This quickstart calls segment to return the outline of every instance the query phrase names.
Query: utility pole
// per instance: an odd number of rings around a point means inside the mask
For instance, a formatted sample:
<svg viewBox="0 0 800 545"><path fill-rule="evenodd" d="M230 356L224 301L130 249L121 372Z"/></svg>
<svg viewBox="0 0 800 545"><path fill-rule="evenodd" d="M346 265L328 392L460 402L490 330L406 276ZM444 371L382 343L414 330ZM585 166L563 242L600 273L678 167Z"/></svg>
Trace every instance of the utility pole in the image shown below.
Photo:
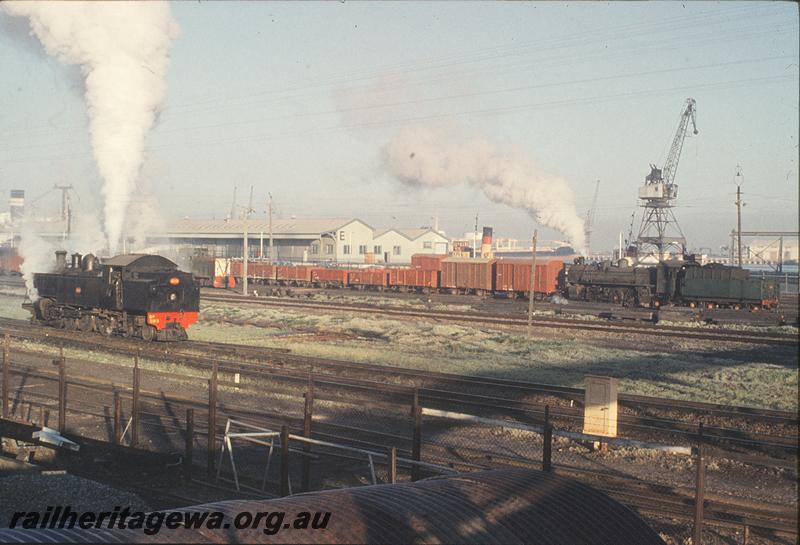
<svg viewBox="0 0 800 545"><path fill-rule="evenodd" d="M741 269L743 264L742 253L742 249L741 232L742 228L741 223L741 210L742 206L741 195L741 186L742 180L741 167L737 164L737 171L735 176L735 180L737 184L737 198L736 202L737 208L737 237L738 259L738 264Z"/></svg>
<svg viewBox="0 0 800 545"><path fill-rule="evenodd" d="M55 185L54 188L62 191L62 199L61 216L63 221L65 222L66 234L65 238L70 236L71 232L71 209L69 191L74 188L70 185Z"/></svg>
<svg viewBox="0 0 800 545"><path fill-rule="evenodd" d="M478 215L476 212L475 220L475 224L473 236L473 258L477 257L477 241L478 219Z"/></svg>
<svg viewBox="0 0 800 545"><path fill-rule="evenodd" d="M247 215L245 215L243 223L244 223L243 230L243 254L242 277L242 290L244 296L248 295L248 255L249 251L248 244L248 222Z"/></svg>
<svg viewBox="0 0 800 545"><path fill-rule="evenodd" d="M242 285L243 295L248 295L248 269L249 247L249 243L248 222L250 214L252 211L253 186L251 186L250 197L249 203L242 216L243 222L243 255L242 278Z"/></svg>
<svg viewBox="0 0 800 545"><path fill-rule="evenodd" d="M530 337L532 333L532 319L534 307L535 282L536 262L536 251L538 230L535 230L532 240L532 257L530 277L529 303L528 312L528 336Z"/></svg>
<svg viewBox="0 0 800 545"><path fill-rule="evenodd" d="M268 227L269 231L269 264L272 265L274 261L273 220L273 206L271 193L268 193L269 198L268 205L268 209L269 223Z"/></svg>

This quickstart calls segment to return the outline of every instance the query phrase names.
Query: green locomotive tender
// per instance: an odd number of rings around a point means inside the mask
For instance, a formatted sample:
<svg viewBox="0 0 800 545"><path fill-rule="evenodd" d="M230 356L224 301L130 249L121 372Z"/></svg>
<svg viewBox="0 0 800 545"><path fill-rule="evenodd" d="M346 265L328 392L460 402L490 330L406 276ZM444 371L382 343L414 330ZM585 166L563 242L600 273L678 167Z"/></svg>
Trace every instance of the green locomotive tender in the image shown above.
<svg viewBox="0 0 800 545"><path fill-rule="evenodd" d="M568 299L617 303L626 306L658 306L670 303L680 305L743 308L772 308L777 306L779 297L779 287L776 282L751 276L748 270L717 264L701 265L690 259L686 261L664 261L650 266L633 266L629 260L623 259L616 263L609 261L587 264L579 259L566 271L563 290Z"/></svg>

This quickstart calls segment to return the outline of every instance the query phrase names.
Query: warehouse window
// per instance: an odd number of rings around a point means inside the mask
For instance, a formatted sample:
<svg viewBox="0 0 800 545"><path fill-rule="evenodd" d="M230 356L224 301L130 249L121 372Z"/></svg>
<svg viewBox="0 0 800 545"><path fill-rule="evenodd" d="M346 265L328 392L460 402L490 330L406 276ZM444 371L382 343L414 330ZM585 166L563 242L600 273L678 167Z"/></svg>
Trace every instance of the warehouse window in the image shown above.
<svg viewBox="0 0 800 545"><path fill-rule="evenodd" d="M367 245L359 245L359 254L362 255L366 254L367 252Z"/></svg>
<svg viewBox="0 0 800 545"><path fill-rule="evenodd" d="M431 249L432 247L432 242L430 241L424 241L423 244L423 248L426 249Z"/></svg>
<svg viewBox="0 0 800 545"><path fill-rule="evenodd" d="M313 255L317 255L319 252L319 245L315 243L312 243L310 246L310 253Z"/></svg>
<svg viewBox="0 0 800 545"><path fill-rule="evenodd" d="M393 255L397 256L401 255L401 246L397 245L399 246L393 246Z"/></svg>
<svg viewBox="0 0 800 545"><path fill-rule="evenodd" d="M349 255L351 252L351 246L349 245L344 245L343 248L343 254L345 255Z"/></svg>
<svg viewBox="0 0 800 545"><path fill-rule="evenodd" d="M332 244L326 244L325 247L325 253L329 255L333 254L334 252L334 245Z"/></svg>
<svg viewBox="0 0 800 545"><path fill-rule="evenodd" d="M382 253L382 249L381 245L375 245L374 248L374 254L379 255Z"/></svg>

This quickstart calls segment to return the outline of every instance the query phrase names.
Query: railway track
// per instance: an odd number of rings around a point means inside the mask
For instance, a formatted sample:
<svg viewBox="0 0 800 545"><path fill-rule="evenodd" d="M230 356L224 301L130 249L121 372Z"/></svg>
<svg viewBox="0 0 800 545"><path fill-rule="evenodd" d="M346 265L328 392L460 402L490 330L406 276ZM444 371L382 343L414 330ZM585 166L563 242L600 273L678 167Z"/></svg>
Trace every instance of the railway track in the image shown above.
<svg viewBox="0 0 800 545"><path fill-rule="evenodd" d="M553 417L572 428L580 427L584 391L578 388L372 365L368 363L348 362L294 355L286 351L248 346L190 341L186 343L148 344L120 338L107 339L97 335L76 333L29 325L18 321L0 320L2 331L25 339L42 340L58 345L70 346L84 350L105 351L129 356L137 352L144 358L177 363L207 371L216 363L222 371L244 373L281 379L302 386L311 374L316 382L354 391L388 390L394 388L396 394L410 398L411 389L416 388L425 404L445 410L466 410L490 416L500 413L509 413L541 419L544 404L550 404ZM699 417L706 419L706 434L724 446L752 452L796 452L796 436L797 416L791 413L766 409L730 406L623 394L619 396L621 430L640 436L645 434L657 439L665 436L691 443Z"/></svg>
<svg viewBox="0 0 800 545"><path fill-rule="evenodd" d="M798 335L783 334L759 331L749 331L718 329L701 329L697 327L671 326L634 322L622 324L609 322L563 318L556 316L533 316L532 325L538 328L551 328L572 330L595 331L618 335L633 334L690 339L785 346L798 346ZM294 301L259 298L229 294L224 296L220 295L205 295L202 300L229 304L325 311L345 311L408 318L421 318L438 320L519 327L528 327L528 317L507 314L419 309L411 309L393 306L347 303L329 303Z"/></svg>
<svg viewBox="0 0 800 545"><path fill-rule="evenodd" d="M563 464L555 464L555 471L585 480L626 504L642 512L672 519L692 520L693 508L692 495L685 490L612 474L599 473ZM776 533L791 533L796 526L796 517L788 509L769 504L757 505L735 497L707 497L706 510L706 523L716 526L740 528L745 524L769 535ZM320 423L315 435L327 440L344 443L356 442L360 446L377 450L379 445L366 443L358 437L375 436L378 432L347 427L352 425L327 421ZM222 418L253 419L260 420L266 416L257 416L246 400L240 400L237 405L221 402L218 416ZM467 457L458 457L465 468L521 463L508 460L487 458L477 449L465 449ZM218 362L220 372L229 372L235 369L255 371L254 366L244 365L240 355L248 351L252 354L261 353L259 348L234 346L235 359ZM345 382L341 377L324 376L319 378L319 383L342 388L353 387L376 390L379 382L351 381ZM221 351L226 347L210 343L189 344L172 352L173 344L166 353L172 356L192 350L207 351ZM145 410L152 412L153 404L165 399L163 393L142 391ZM424 400L427 394L430 402L457 401L452 392L444 392L448 397L437 397L437 391L420 390ZM446 447L425 442L426 456L451 455ZM779 416L779 411L746 410L744 414L760 414L764 417ZM96 386L86 383L81 390L89 395L101 385L95 378ZM296 372L294 376L298 385L308 380L306 372ZM207 357L196 361L207 364L221 355L213 352ZM47 365L40 373L55 378L57 373ZM526 383L491 380L489 384L522 385ZM272 418L280 418L280 407L268 407L271 412L278 412ZM563 393L581 390L556 388ZM79 339L74 339L77 346L88 344ZM120 353L131 354L127 347L121 348ZM191 405L202 409L203 401ZM150 352L143 350L142 357L150 357ZM97 412L97 416L108 418L108 414ZM204 429L202 421L197 421L198 429ZM465 397L466 404L478 402ZM101 350L105 340L101 338L98 342ZM81 401L87 404L90 400L80 396ZM84 379L74 376L75 384ZM736 408L720 408L725 412ZM193 363L188 360L181 362L186 365ZM385 429L383 433L391 433L391 429ZM692 404L695 408L703 405ZM468 380L477 377L464 377ZM485 397L482 402L490 401Z"/></svg>

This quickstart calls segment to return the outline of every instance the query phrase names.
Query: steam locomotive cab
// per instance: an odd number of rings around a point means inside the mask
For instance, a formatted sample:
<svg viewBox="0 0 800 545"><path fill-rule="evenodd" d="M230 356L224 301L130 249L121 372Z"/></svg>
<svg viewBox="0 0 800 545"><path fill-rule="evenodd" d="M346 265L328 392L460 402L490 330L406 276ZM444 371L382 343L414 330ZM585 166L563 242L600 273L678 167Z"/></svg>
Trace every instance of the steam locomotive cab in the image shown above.
<svg viewBox="0 0 800 545"><path fill-rule="evenodd" d="M177 265L165 258L155 255L136 254L120 255L101 262L91 254L84 256L73 254L70 267L66 263L66 252L57 252L57 271L53 273L42 273L34 275L34 285L40 297L33 305L34 320L57 327L87 331L97 331L108 336L116 334L148 340L183 340L187 338L186 329L197 321L199 308L199 289L191 274L178 270Z"/></svg>

